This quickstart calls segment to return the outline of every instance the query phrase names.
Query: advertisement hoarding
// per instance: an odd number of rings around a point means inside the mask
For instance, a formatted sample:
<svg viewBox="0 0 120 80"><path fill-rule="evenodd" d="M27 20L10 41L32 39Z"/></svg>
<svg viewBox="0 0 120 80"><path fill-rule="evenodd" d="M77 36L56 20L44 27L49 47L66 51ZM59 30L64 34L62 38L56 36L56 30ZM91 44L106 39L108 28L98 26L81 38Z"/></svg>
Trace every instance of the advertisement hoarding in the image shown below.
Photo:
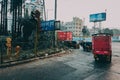
<svg viewBox="0 0 120 80"><path fill-rule="evenodd" d="M48 21L42 21L41 23L41 27L42 31L48 31L59 30L60 28L60 21L50 20Z"/></svg>
<svg viewBox="0 0 120 80"><path fill-rule="evenodd" d="M68 31L69 32L60 31L58 32L57 33L57 39L60 41L72 41L72 32Z"/></svg>
<svg viewBox="0 0 120 80"><path fill-rule="evenodd" d="M48 21L42 21L41 23L41 27L42 31L51 31L55 30L55 21L54 20L50 20Z"/></svg>
<svg viewBox="0 0 120 80"><path fill-rule="evenodd" d="M31 2L36 2L38 0L31 0Z"/></svg>
<svg viewBox="0 0 120 80"><path fill-rule="evenodd" d="M106 13L104 11L103 13L91 14L90 15L90 22L96 22L105 21L106 19Z"/></svg>
<svg viewBox="0 0 120 80"><path fill-rule="evenodd" d="M66 32L66 40L68 41L72 41L72 32Z"/></svg>

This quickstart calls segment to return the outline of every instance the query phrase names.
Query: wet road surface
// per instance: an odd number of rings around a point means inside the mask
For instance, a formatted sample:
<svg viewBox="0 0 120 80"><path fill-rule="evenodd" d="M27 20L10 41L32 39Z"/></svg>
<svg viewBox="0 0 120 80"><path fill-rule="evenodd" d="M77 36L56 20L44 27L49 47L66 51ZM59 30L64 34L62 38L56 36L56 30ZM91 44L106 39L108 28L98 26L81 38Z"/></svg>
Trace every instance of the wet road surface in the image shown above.
<svg viewBox="0 0 120 80"><path fill-rule="evenodd" d="M120 41L119 43L117 42L118 43L113 43L112 46L113 55L112 58L112 63L110 64L104 62L100 62L96 63L94 60L93 56L91 52L85 52L81 49L83 48L77 49L72 50L72 53L62 55L53 57L51 58L46 59L42 59L32 62L15 66L11 67L4 68L0 69L0 80L120 80L120 50L119 45L120 47Z"/></svg>

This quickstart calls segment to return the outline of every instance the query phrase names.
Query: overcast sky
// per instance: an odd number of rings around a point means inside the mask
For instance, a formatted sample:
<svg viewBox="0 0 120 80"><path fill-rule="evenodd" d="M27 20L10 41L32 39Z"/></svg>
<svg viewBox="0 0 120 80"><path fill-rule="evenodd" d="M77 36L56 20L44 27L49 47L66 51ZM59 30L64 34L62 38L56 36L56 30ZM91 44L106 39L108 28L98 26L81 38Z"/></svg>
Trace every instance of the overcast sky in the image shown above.
<svg viewBox="0 0 120 80"><path fill-rule="evenodd" d="M106 13L107 13L107 17L106 21L103 21L102 24L102 28L107 28L105 27L114 28L120 28L120 11L119 6L120 8L120 0L57 0L58 4L57 9L57 20L60 20L65 22L70 21L72 21L72 18L75 17L75 16L80 18L83 19L85 18L85 25L89 26L87 27L92 27L93 25L93 23L91 22L89 22L89 15L91 14L105 12L105 8L107 10ZM54 1L56 0L45 0L46 4L46 10L48 15L48 19L54 19Z"/></svg>

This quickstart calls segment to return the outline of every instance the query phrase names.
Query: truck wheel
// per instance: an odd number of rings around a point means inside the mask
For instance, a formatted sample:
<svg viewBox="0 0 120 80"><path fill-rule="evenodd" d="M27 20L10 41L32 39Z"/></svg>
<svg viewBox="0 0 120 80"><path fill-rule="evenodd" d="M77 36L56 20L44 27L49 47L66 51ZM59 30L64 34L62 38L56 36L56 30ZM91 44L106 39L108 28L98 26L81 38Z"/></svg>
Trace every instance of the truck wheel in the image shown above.
<svg viewBox="0 0 120 80"><path fill-rule="evenodd" d="M112 55L108 56L107 61L109 63L111 63L112 59L112 56L110 56Z"/></svg>

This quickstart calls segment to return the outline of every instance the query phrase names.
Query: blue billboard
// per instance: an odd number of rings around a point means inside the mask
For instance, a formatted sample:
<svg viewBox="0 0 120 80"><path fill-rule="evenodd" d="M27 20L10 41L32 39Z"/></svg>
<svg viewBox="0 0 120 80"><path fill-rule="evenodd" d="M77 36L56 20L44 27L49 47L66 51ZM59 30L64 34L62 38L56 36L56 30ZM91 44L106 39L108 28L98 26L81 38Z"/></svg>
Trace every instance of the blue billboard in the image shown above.
<svg viewBox="0 0 120 80"><path fill-rule="evenodd" d="M55 20L51 20L47 21L42 21L41 24L41 30L44 31L51 31L55 30Z"/></svg>
<svg viewBox="0 0 120 80"><path fill-rule="evenodd" d="M31 2L35 2L37 0L31 0Z"/></svg>
<svg viewBox="0 0 120 80"><path fill-rule="evenodd" d="M90 15L90 22L96 22L105 21L106 19L106 13L104 11L103 13L91 14Z"/></svg>

